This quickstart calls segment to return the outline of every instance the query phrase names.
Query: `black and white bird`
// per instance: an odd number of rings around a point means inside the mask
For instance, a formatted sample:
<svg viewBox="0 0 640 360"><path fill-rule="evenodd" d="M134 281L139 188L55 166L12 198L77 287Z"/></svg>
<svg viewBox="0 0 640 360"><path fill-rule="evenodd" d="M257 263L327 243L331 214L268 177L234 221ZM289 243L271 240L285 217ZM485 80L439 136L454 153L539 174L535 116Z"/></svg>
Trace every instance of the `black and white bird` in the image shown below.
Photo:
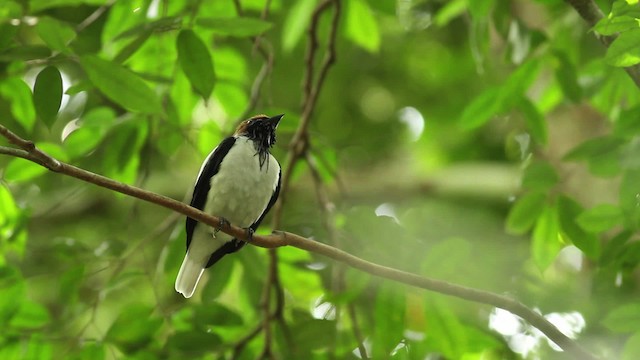
<svg viewBox="0 0 640 360"><path fill-rule="evenodd" d="M279 163L270 153L270 149L276 142L275 130L284 114L272 117L258 115L240 123L233 135L223 140L207 157L202 165L196 181L190 205L206 212L220 217L234 225L246 228L250 237L257 228L276 201L280 190L281 172ZM205 269L213 265L225 255L237 251L246 243L187 217L186 222L186 234L187 252L176 279L175 290L187 298L191 297Z"/></svg>

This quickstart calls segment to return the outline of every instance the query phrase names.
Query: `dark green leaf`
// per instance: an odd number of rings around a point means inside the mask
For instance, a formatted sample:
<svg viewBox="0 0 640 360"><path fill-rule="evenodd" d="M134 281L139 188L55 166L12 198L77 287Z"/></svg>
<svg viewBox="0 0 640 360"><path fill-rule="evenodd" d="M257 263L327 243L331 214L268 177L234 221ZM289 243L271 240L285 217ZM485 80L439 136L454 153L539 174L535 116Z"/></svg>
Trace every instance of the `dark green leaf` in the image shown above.
<svg viewBox="0 0 640 360"><path fill-rule="evenodd" d="M614 133L618 136L627 138L631 138L637 136L640 132L640 106L635 106L631 108L623 111L622 111L616 122L614 124Z"/></svg>
<svg viewBox="0 0 640 360"><path fill-rule="evenodd" d="M183 332L178 332L172 335L168 340L167 346L172 349L174 349L192 354L205 353L210 353L214 351L223 344L223 340L217 335L213 333L206 333L198 331L185 331Z"/></svg>
<svg viewBox="0 0 640 360"><path fill-rule="evenodd" d="M216 33L223 35L238 37L250 37L259 35L270 29L273 25L271 23L257 18L233 17L235 18L200 18L195 22L201 26L212 30Z"/></svg>
<svg viewBox="0 0 640 360"><path fill-rule="evenodd" d="M518 200L512 207L507 218L506 227L507 231L514 234L523 234L529 230L534 224L544 208L546 197L545 193L537 192L533 192L525 195Z"/></svg>
<svg viewBox="0 0 640 360"><path fill-rule="evenodd" d="M233 266L235 262L231 261L220 261L216 266L215 271L210 271L207 283L203 288L201 297L203 302L208 303L216 300L222 293L224 289L229 283L232 277Z"/></svg>
<svg viewBox="0 0 640 360"><path fill-rule="evenodd" d="M315 6L316 2L315 0L297 0L287 13L285 21L283 25L282 38L282 47L285 52L290 52L297 45L304 34L306 28L310 20L311 15Z"/></svg>
<svg viewBox="0 0 640 360"><path fill-rule="evenodd" d="M634 29L620 34L611 44L607 50L605 57L605 61L610 65L618 67L628 67L640 63L640 29Z"/></svg>
<svg viewBox="0 0 640 360"><path fill-rule="evenodd" d="M375 304L373 316L375 325L373 328L373 347L372 352L376 354L380 354L381 358L387 358L391 352L403 337L405 325L405 320L406 304L405 299L398 290L396 284L383 283L379 288L375 300ZM389 309L395 309L391 313Z"/></svg>
<svg viewBox="0 0 640 360"><path fill-rule="evenodd" d="M605 136L603 137L593 138L582 143L573 149L562 158L565 160L569 160L571 161L587 159L594 157L601 156L606 153L616 152L623 143L621 139L609 136Z"/></svg>
<svg viewBox="0 0 640 360"><path fill-rule="evenodd" d="M640 331L640 303L634 302L619 307L608 313L603 322L606 327L615 332L629 332Z"/></svg>
<svg viewBox="0 0 640 360"><path fill-rule="evenodd" d="M334 321L314 319L305 319L305 320L297 322L293 325L291 333L293 336L294 343L301 348L307 351L324 348L327 344L326 339L330 338L336 334L336 325Z"/></svg>
<svg viewBox="0 0 640 360"><path fill-rule="evenodd" d="M41 39L52 49L67 54L71 54L71 48L69 44L76 36L75 30L69 25L51 17L40 17L36 26L36 30Z"/></svg>
<svg viewBox="0 0 640 360"><path fill-rule="evenodd" d="M11 45L15 37L18 32L19 27L6 22L0 24L0 50L4 50Z"/></svg>
<svg viewBox="0 0 640 360"><path fill-rule="evenodd" d="M211 56L204 42L191 30L182 30L178 36L176 45L178 53L178 58L182 69L194 88L205 100L209 98L213 90L215 78L214 70Z"/></svg>
<svg viewBox="0 0 640 360"><path fill-rule="evenodd" d="M162 324L162 319L150 315L154 309L148 306L140 304L141 305L131 305L125 308L118 316L107 332L105 339L115 344L125 352L130 353L146 346Z"/></svg>
<svg viewBox="0 0 640 360"><path fill-rule="evenodd" d="M572 199L566 196L560 196L558 200L558 214L562 233L577 247L587 255L590 259L597 259L600 255L600 241L598 237L593 234L585 232L577 223L576 219L583 210L582 206Z"/></svg>
<svg viewBox="0 0 640 360"><path fill-rule="evenodd" d="M527 189L534 190L545 191L556 185L559 179L556 171L549 163L543 162L533 162L526 168L522 181L522 186Z"/></svg>
<svg viewBox="0 0 640 360"><path fill-rule="evenodd" d="M148 113L157 113L162 110L162 106L155 93L139 76L127 69L119 65L102 59L92 55L86 55L81 58L81 63L89 78L96 87L109 98L122 106L127 110Z"/></svg>
<svg viewBox="0 0 640 360"><path fill-rule="evenodd" d="M467 10L468 6L468 0L454 0L446 3L438 10L434 17L434 24L441 27L446 25L453 19L464 14Z"/></svg>
<svg viewBox="0 0 640 360"><path fill-rule="evenodd" d="M7 62L17 60L28 60L43 59L47 58L51 55L51 51L48 47L40 45L24 45L26 46L11 47L0 51L0 61L5 61Z"/></svg>
<svg viewBox="0 0 640 360"><path fill-rule="evenodd" d="M149 38L153 32L147 31L141 33L133 40L120 50L113 60L116 63L122 64L131 56L142 47Z"/></svg>
<svg viewBox="0 0 640 360"><path fill-rule="evenodd" d="M377 22L367 2L363 0L351 0L346 3L345 25L346 37L357 45L366 50L373 53L378 52L380 45L380 35Z"/></svg>
<svg viewBox="0 0 640 360"><path fill-rule="evenodd" d="M48 66L41 71L36 78L33 95L34 103L36 112L39 118L50 128L55 121L61 104L63 92L62 78L58 69L53 66Z"/></svg>
<svg viewBox="0 0 640 360"><path fill-rule="evenodd" d="M559 225L557 210L556 206L547 206L543 211L536 223L533 233L531 247L532 255L534 262L541 271L546 270L552 263L563 246L560 240Z"/></svg>
<svg viewBox="0 0 640 360"><path fill-rule="evenodd" d="M578 224L585 230L592 233L599 233L609 229L615 225L621 223L623 219L621 209L617 206L609 204L600 204L581 213L576 219Z"/></svg>
<svg viewBox="0 0 640 360"><path fill-rule="evenodd" d="M207 303L209 304L199 306L194 309L194 319L195 323L201 330L206 331L217 326L238 326L243 324L243 320L237 313L226 307L218 303Z"/></svg>
<svg viewBox="0 0 640 360"><path fill-rule="evenodd" d="M182 19L178 17L166 17L160 19L145 23L134 26L118 34L115 38L115 40L120 40L129 37L137 36L137 38L146 37L150 34L157 32L173 30L181 28Z"/></svg>
<svg viewBox="0 0 640 360"><path fill-rule="evenodd" d="M640 25L637 19L630 16L618 16L614 17L605 17L600 20L592 29L601 35L607 36L614 35L618 33L623 32L630 30L638 29Z"/></svg>
<svg viewBox="0 0 640 360"><path fill-rule="evenodd" d="M534 139L539 143L544 145L547 141L547 125L544 117L535 105L527 98L523 97L519 103L518 107L524 116L525 121L528 129Z"/></svg>
<svg viewBox="0 0 640 360"><path fill-rule="evenodd" d="M26 83L22 79L15 77L9 77L0 83L0 95L9 101L11 108L11 112L14 118L22 125L25 130L30 131L32 130L36 119L36 114L31 91Z"/></svg>
<svg viewBox="0 0 640 360"><path fill-rule="evenodd" d="M605 244L600 260L600 265L605 266L614 263L621 259L625 249L625 246L633 234L632 232L628 231L623 231L611 239Z"/></svg>
<svg viewBox="0 0 640 360"><path fill-rule="evenodd" d="M2 296L0 296L0 325L5 328L7 323L18 311L22 303L15 300L17 299L24 299L26 292L26 286L24 281L16 269L8 267L0 267L0 287L2 290Z"/></svg>

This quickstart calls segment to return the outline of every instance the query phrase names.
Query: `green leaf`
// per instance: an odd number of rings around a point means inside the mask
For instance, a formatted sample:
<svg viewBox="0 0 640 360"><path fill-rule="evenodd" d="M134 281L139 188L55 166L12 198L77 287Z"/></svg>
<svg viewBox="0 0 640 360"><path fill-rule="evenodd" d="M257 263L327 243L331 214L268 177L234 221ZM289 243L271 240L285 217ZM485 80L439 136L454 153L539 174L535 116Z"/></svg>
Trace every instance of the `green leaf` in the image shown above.
<svg viewBox="0 0 640 360"><path fill-rule="evenodd" d="M124 63L131 56L141 48L146 42L152 34L152 31L145 31L140 34L119 51L115 57L114 56L113 62L120 64Z"/></svg>
<svg viewBox="0 0 640 360"><path fill-rule="evenodd" d="M543 212L537 221L533 233L531 247L532 257L534 262L541 271L547 269L552 263L563 246L559 237L559 224L557 210L556 206L549 206L544 208Z"/></svg>
<svg viewBox="0 0 640 360"><path fill-rule="evenodd" d="M24 299L26 292L26 286L24 281L16 269L8 267L0 267L0 287L2 290L2 296L0 296L0 324L4 327L6 327L6 323L18 312L22 302L16 301L16 299Z"/></svg>
<svg viewBox="0 0 640 360"><path fill-rule="evenodd" d="M126 68L93 55L84 55L80 60L83 67L92 83L103 93L112 100L130 111L148 113L157 113L162 110L162 106L155 93L140 77Z"/></svg>
<svg viewBox="0 0 640 360"><path fill-rule="evenodd" d="M36 30L41 39L52 49L59 51L65 54L71 54L71 48L69 44L76 36L75 30L69 25L53 18L44 16L46 17L40 17L36 26Z"/></svg>
<svg viewBox="0 0 640 360"><path fill-rule="evenodd" d="M380 46L380 33L377 22L373 13L367 2L363 0L351 0L346 3L345 27L346 37L362 48L373 53L378 53Z"/></svg>
<svg viewBox="0 0 640 360"><path fill-rule="evenodd" d="M525 171L522 181L522 187L531 190L545 191L556 185L559 179L556 171L549 163L537 161L530 164Z"/></svg>
<svg viewBox="0 0 640 360"><path fill-rule="evenodd" d="M579 102L582 98L582 89L578 81L577 71L574 65L563 51L555 51L553 52L559 62L559 65L555 72L556 78L564 94L573 102Z"/></svg>
<svg viewBox="0 0 640 360"><path fill-rule="evenodd" d="M602 322L604 326L605 326L612 331L617 332L631 332L640 331L640 303L634 302L619 307L609 312Z"/></svg>
<svg viewBox="0 0 640 360"><path fill-rule="evenodd" d="M36 112L39 118L50 128L55 121L61 104L63 92L63 87L61 74L57 68L53 66L47 66L37 75L34 86L33 99Z"/></svg>
<svg viewBox="0 0 640 360"><path fill-rule="evenodd" d="M582 143L573 149L562 158L565 160L574 161L587 159L603 155L603 154L617 151L623 143L623 140L610 136L601 137L590 139Z"/></svg>
<svg viewBox="0 0 640 360"><path fill-rule="evenodd" d="M214 333L206 333L198 331L184 331L173 334L168 340L167 345L169 348L189 353L191 355L201 353L211 353L221 346L224 342L222 338Z"/></svg>
<svg viewBox="0 0 640 360"><path fill-rule="evenodd" d="M615 225L621 223L623 219L621 209L617 206L609 204L600 204L581 213L576 219L578 224L585 230L592 233L599 233L609 229Z"/></svg>
<svg viewBox="0 0 640 360"><path fill-rule="evenodd" d="M544 209L546 200L546 194L539 192L532 192L521 197L512 207L508 215L506 222L506 228L509 233L516 234L523 234L531 228Z"/></svg>
<svg viewBox="0 0 640 360"><path fill-rule="evenodd" d="M127 306L118 316L107 332L105 340L115 344L126 353L131 353L146 346L152 340L154 335L161 325L163 320L159 318L151 316L153 309L148 306L140 304Z"/></svg>
<svg viewBox="0 0 640 360"><path fill-rule="evenodd" d="M525 97L523 97L519 103L518 107L522 113L530 133L535 140L539 143L544 145L547 141L547 125L544 117L538 109L530 100Z"/></svg>
<svg viewBox="0 0 640 360"><path fill-rule="evenodd" d="M196 91L206 100L211 96L215 80L214 70L211 56L204 42L191 30L184 30L179 33L176 44L180 65L185 74Z"/></svg>
<svg viewBox="0 0 640 360"><path fill-rule="evenodd" d="M500 88L500 103L503 108L506 109L516 105L521 98L526 96L526 92L536 79L541 69L540 61L536 59L532 59L519 66L509 77Z"/></svg>
<svg viewBox="0 0 640 360"><path fill-rule="evenodd" d="M285 52L289 52L295 48L304 34L316 4L316 0L297 0L287 13L287 15L283 25L282 38L282 47Z"/></svg>
<svg viewBox="0 0 640 360"><path fill-rule="evenodd" d="M74 130L63 139L63 145L70 158L75 158L86 155L97 147L101 143L111 127L114 123L116 118L116 114L111 108L105 107L94 107L85 113L75 124L78 128Z"/></svg>
<svg viewBox="0 0 640 360"><path fill-rule="evenodd" d="M201 26L212 30L218 34L236 37L251 37L259 35L267 31L272 27L272 23L257 18L237 17L232 18L201 18L197 19L196 23Z"/></svg>
<svg viewBox="0 0 640 360"><path fill-rule="evenodd" d="M608 241L605 245L600 258L600 266L606 266L618 261L622 258L626 249L626 244L633 234L632 232L627 230L621 232Z"/></svg>
<svg viewBox="0 0 640 360"><path fill-rule="evenodd" d="M460 119L460 125L465 129L469 130L479 127L483 125L499 112L502 110L502 107L500 95L500 88L494 88L487 88L470 103L464 109Z"/></svg>
<svg viewBox="0 0 640 360"><path fill-rule="evenodd" d="M35 124L36 114L31 91L28 85L21 79L17 77L9 77L0 83L0 95L10 103L12 116L28 131L32 131Z"/></svg>
<svg viewBox="0 0 640 360"><path fill-rule="evenodd" d="M48 172L48 170L44 167L31 161L19 158L16 158L11 160L5 169L4 174L5 180L12 182L25 182L31 180ZM66 154L60 145L53 143L37 143L38 148L53 157L61 161L67 161L68 159Z"/></svg>
<svg viewBox="0 0 640 360"><path fill-rule="evenodd" d="M621 360L637 360L638 356L640 353L640 330L626 340L625 344L622 350Z"/></svg>
<svg viewBox="0 0 640 360"><path fill-rule="evenodd" d="M202 331L207 331L214 327L221 326L238 326L243 324L242 317L230 309L218 303L208 303L208 304L195 307L194 318L195 323Z"/></svg>
<svg viewBox="0 0 640 360"><path fill-rule="evenodd" d="M583 211L582 206L574 200L564 195L559 197L558 202L558 212L561 230L563 234L567 238L589 258L595 260L600 256L600 242L598 237L593 234L585 232L582 227L579 226L576 219Z"/></svg>
<svg viewBox="0 0 640 360"><path fill-rule="evenodd" d="M621 33L611 44L607 50L605 57L605 61L610 65L618 67L628 67L640 63L640 29L633 30Z"/></svg>
<svg viewBox="0 0 640 360"><path fill-rule="evenodd" d="M600 20L592 29L601 35L607 36L614 35L619 33L631 30L638 29L640 26L638 19L630 16L624 16L609 17L605 17Z"/></svg>
<svg viewBox="0 0 640 360"><path fill-rule="evenodd" d="M51 51L48 47L40 45L25 45L23 46L11 47L0 51L0 61L7 62L17 60L21 61L28 60L44 59L51 56Z"/></svg>
<svg viewBox="0 0 640 360"><path fill-rule="evenodd" d="M468 0L453 0L449 1L442 6L434 16L434 25L441 27L446 26L451 20L465 13L467 9L468 5Z"/></svg>
<svg viewBox="0 0 640 360"><path fill-rule="evenodd" d="M51 319L47 309L43 306L37 303L23 300L20 304L18 311L10 321L9 326L17 329L32 330L41 328L49 323Z"/></svg>
<svg viewBox="0 0 640 360"><path fill-rule="evenodd" d="M232 277L233 266L234 262L232 261L221 261L216 264L216 271L210 272L208 280L202 290L202 302L209 303L216 300L222 293L224 289L229 283Z"/></svg>

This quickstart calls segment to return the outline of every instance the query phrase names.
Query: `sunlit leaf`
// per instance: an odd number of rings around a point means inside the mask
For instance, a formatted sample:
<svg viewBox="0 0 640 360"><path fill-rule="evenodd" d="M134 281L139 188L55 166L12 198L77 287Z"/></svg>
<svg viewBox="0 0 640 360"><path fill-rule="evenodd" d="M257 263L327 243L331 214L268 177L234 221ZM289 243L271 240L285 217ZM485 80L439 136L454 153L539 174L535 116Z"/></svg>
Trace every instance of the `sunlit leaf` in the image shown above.
<svg viewBox="0 0 640 360"><path fill-rule="evenodd" d="M623 221L621 209L617 206L609 204L600 204L581 213L576 220L579 225L585 230L592 233L598 233L609 229Z"/></svg>
<svg viewBox="0 0 640 360"><path fill-rule="evenodd" d="M502 107L500 96L500 88L490 88L485 90L466 106L464 109L460 119L460 125L466 129L471 129L479 127L483 125L500 111L501 111Z"/></svg>
<svg viewBox="0 0 640 360"><path fill-rule="evenodd" d="M468 7L468 0L454 0L446 3L437 12L434 17L434 24L438 26L444 26L448 24L451 20L465 13Z"/></svg>
<svg viewBox="0 0 640 360"><path fill-rule="evenodd" d="M535 226L532 237L531 249L533 261L542 272L552 264L563 245L560 240L558 213L556 206L546 206L538 219Z"/></svg>
<svg viewBox="0 0 640 360"><path fill-rule="evenodd" d="M629 30L638 29L640 26L638 19L630 16L617 16L613 17L603 17L592 29L601 35L607 36L614 35L620 32L624 32Z"/></svg>
<svg viewBox="0 0 640 360"><path fill-rule="evenodd" d="M48 66L41 71L36 78L33 95L33 99L37 116L49 127L51 127L55 121L61 104L63 87L61 74L57 68L53 66Z"/></svg>
<svg viewBox="0 0 640 360"><path fill-rule="evenodd" d="M182 30L178 36L176 45L178 52L178 58L182 69L194 88L205 100L209 98L213 90L215 80L215 76L211 56L204 42L191 30Z"/></svg>
<svg viewBox="0 0 640 360"><path fill-rule="evenodd" d="M640 330L639 330L627 339L623 348L622 353L621 360L636 360L640 351Z"/></svg>
<svg viewBox="0 0 640 360"><path fill-rule="evenodd" d="M602 323L609 329L616 332L629 332L640 331L640 303L634 302L618 307L607 314Z"/></svg>
<svg viewBox="0 0 640 360"><path fill-rule="evenodd" d="M366 50L373 53L378 52L380 45L380 34L377 22L374 15L367 2L363 0L351 0L346 3L345 26L346 36L357 45Z"/></svg>
<svg viewBox="0 0 640 360"><path fill-rule="evenodd" d="M31 180L48 172L48 170L43 166L27 160L19 158L16 158L11 160L5 169L4 174L5 180L12 182L23 182ZM52 143L37 143L38 148L53 157L61 161L67 161L68 159L66 153L58 144Z"/></svg>
<svg viewBox="0 0 640 360"><path fill-rule="evenodd" d="M140 77L126 68L93 55L86 55L81 58L81 63L89 78L96 87L109 98L122 106L128 110L146 113L157 113L162 110L162 106L155 93Z"/></svg>
<svg viewBox="0 0 640 360"><path fill-rule="evenodd" d="M577 247L586 254L589 258L594 259L598 258L600 254L600 241L598 237L592 233L588 233L579 226L576 220L583 210L581 205L574 200L566 196L560 196L558 199L558 214L562 233Z"/></svg>
<svg viewBox="0 0 640 360"><path fill-rule="evenodd" d="M0 267L0 288L2 288L3 296L0 296L0 323L4 328L11 318L17 314L21 305L22 304L15 299L24 299L26 291L26 286L23 279L16 269L2 266L4 267Z"/></svg>
<svg viewBox="0 0 640 360"><path fill-rule="evenodd" d="M92 5L97 6L106 4L109 0L31 0L29 4L30 10L36 13L46 9L63 7L67 7L85 5Z"/></svg>
<svg viewBox="0 0 640 360"><path fill-rule="evenodd" d="M51 319L48 310L43 306L37 303L28 301L25 301L21 303L17 312L10 321L9 326L18 329L30 329L32 330L40 328L48 324Z"/></svg>
<svg viewBox="0 0 640 360"><path fill-rule="evenodd" d="M514 234L523 234L529 230L534 224L544 208L546 197L544 193L538 192L531 192L521 197L512 207L507 218L506 225L507 231Z"/></svg>
<svg viewBox="0 0 640 360"><path fill-rule="evenodd" d="M14 117L26 130L31 131L35 123L36 117L36 112L32 97L31 91L27 84L22 79L15 77L9 77L0 82L0 95L9 101L11 108L11 112Z"/></svg>
<svg viewBox="0 0 640 360"><path fill-rule="evenodd" d="M94 107L85 113L74 125L79 127L74 130L64 139L63 144L70 158L74 158L86 155L97 147L101 143L108 131L114 123L116 116L115 112L111 108L103 107Z"/></svg>
<svg viewBox="0 0 640 360"><path fill-rule="evenodd" d="M605 57L605 61L610 65L618 67L628 67L640 63L640 29L635 29L633 30L621 33L611 44L608 48Z"/></svg>
<svg viewBox="0 0 640 360"><path fill-rule="evenodd" d="M306 28L310 20L311 15L315 6L316 2L315 0L297 0L288 12L283 26L282 37L282 46L284 51L289 52L297 45L304 34Z"/></svg>
<svg viewBox="0 0 640 360"><path fill-rule="evenodd" d="M147 31L141 33L120 50L114 58L113 61L120 64L123 63L143 46L152 34L152 31Z"/></svg>
<svg viewBox="0 0 640 360"><path fill-rule="evenodd" d="M76 36L75 30L69 25L56 19L49 17L40 17L36 26L36 30L41 39L52 49L59 51L66 54L71 54L71 48L69 44Z"/></svg>
<svg viewBox="0 0 640 360"><path fill-rule="evenodd" d="M196 23L201 26L212 30L218 34L237 37L248 37L260 35L272 27L272 23L257 18L239 17L234 17L232 18L198 18Z"/></svg>

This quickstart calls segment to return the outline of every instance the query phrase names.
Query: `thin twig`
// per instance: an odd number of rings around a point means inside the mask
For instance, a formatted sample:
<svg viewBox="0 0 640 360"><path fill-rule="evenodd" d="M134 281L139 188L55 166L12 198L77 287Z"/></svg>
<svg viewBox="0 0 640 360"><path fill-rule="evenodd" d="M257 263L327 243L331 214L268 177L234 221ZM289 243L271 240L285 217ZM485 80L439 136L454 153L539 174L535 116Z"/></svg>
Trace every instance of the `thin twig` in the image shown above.
<svg viewBox="0 0 640 360"><path fill-rule="evenodd" d="M585 351L574 341L565 335L541 315L517 301L508 297L489 292L425 277L366 261L337 248L288 232L275 231L270 235L253 235L251 245L267 248L274 248L284 246L291 246L328 257L370 274L416 287L451 296L504 309L526 320L574 358L581 359L596 359L593 355ZM21 157L42 165L52 171L66 175L146 201L156 204L185 215L243 241L248 241L245 229L230 224L220 224L220 218L168 197L125 184L57 160L37 148L32 142L21 138L0 124L0 134L30 154L19 153ZM2 153L12 155L4 147L0 147Z"/></svg>

